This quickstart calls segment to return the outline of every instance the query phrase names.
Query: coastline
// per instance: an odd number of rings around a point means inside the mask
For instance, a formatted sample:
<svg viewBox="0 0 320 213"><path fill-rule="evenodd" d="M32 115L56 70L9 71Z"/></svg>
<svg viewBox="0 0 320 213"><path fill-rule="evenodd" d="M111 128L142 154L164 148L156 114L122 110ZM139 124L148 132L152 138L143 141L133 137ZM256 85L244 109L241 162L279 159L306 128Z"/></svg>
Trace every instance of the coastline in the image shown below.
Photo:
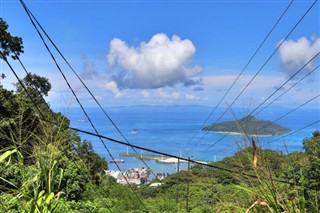
<svg viewBox="0 0 320 213"><path fill-rule="evenodd" d="M152 155L146 155L130 154L126 154L122 153L118 155L120 156L129 157L141 158L142 159L154 160L159 163L166 164L178 164L178 158L171 157L167 157ZM179 162L182 163L188 163L188 161L184 160L180 160ZM195 161L197 162L205 164L209 163L208 162L202 161Z"/></svg>
<svg viewBox="0 0 320 213"><path fill-rule="evenodd" d="M225 134L236 135L240 135L245 136L245 134L243 133L235 132L231 132L215 131L209 131L205 130L207 131L201 130L204 132L208 132L220 134ZM248 134L248 136L259 137L267 137L278 136L276 135L262 135Z"/></svg>

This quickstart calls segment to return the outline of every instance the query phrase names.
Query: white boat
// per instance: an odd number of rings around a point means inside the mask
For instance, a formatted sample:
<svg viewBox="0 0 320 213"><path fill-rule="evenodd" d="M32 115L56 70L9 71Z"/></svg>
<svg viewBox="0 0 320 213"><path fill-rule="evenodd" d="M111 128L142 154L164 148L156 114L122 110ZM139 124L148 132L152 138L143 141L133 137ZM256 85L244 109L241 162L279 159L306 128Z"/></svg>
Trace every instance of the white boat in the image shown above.
<svg viewBox="0 0 320 213"><path fill-rule="evenodd" d="M111 160L108 162L113 163L125 163L125 160L121 159L113 159L115 160Z"/></svg>

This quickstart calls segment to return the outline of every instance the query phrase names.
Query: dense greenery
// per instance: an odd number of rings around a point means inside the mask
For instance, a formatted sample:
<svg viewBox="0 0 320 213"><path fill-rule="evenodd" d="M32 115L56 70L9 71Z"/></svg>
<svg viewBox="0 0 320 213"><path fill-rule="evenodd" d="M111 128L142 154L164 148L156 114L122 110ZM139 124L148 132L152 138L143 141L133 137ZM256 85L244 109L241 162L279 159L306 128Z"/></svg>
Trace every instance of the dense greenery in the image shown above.
<svg viewBox="0 0 320 213"><path fill-rule="evenodd" d="M233 132L245 134L250 135L280 135L291 131L291 130L285 127L283 127L277 124L270 121L259 120L252 116L247 116L239 120L233 121L228 121L215 124L211 124L207 126L202 129L203 131L224 132Z"/></svg>
<svg viewBox="0 0 320 213"><path fill-rule="evenodd" d="M320 132L315 132L311 138L306 138L303 142L305 151L287 154L277 151L246 148L219 162L211 163L212 166L231 169L233 172L198 165L193 167L189 170L170 175L162 181L162 185L153 188L148 185L138 187L132 185L134 192L128 187L117 184L114 179L103 174L108 165L106 161L94 152L90 141L82 141L77 133L66 128L70 122L66 117L59 113L51 112L42 98L52 89L48 79L29 73L22 81L26 87L27 92L17 83L15 91L9 91L0 85L0 212L62 212L82 213L89 212L145 212L146 208L150 212L302 212L318 212L320 204ZM18 50L20 39L13 39L14 46L10 46L12 42L2 42L2 54L10 55L14 49ZM1 30L7 31L7 25L0 19ZM252 163L252 156L253 152L258 159L257 164ZM10 33L5 36L0 39L10 39Z"/></svg>

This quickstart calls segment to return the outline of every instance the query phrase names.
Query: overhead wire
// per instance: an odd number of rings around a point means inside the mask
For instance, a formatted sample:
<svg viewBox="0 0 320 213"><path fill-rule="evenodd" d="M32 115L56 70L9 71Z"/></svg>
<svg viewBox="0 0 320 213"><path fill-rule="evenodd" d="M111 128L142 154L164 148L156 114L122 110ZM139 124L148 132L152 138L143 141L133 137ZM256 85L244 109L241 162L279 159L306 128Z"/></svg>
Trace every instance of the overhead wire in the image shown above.
<svg viewBox="0 0 320 213"><path fill-rule="evenodd" d="M40 116L40 120L41 119L41 117L44 122L46 119L44 115L37 105L32 97L28 91L26 87L15 71L10 63L4 55L0 52L1 56L2 54L3 59L6 63L16 78L23 89L26 93L28 97L33 104L33 105L36 109ZM112 211L108 205L107 204L107 209L112 213ZM28 73L24 66L23 65L23 69ZM80 172L82 172L78 165L76 166L78 167ZM19 58L19 61L22 65L22 63ZM43 100L44 100L41 94L40 95ZM45 102L47 106L48 106L47 102ZM52 113L51 109L50 112ZM90 211L91 213L91 210Z"/></svg>
<svg viewBox="0 0 320 213"><path fill-rule="evenodd" d="M297 130L291 132L287 134L272 141L268 143L268 145L274 142L289 136L300 131L312 126L318 123L320 123L320 120L318 120L316 121L311 123L305 126L300 128Z"/></svg>
<svg viewBox="0 0 320 213"><path fill-rule="evenodd" d="M309 64L314 60L315 60L318 55L319 57L320 52L320 51L315 55L306 63L297 71L280 86L270 95L260 104L249 113L248 116L253 115L254 112L259 108L281 89L284 86L297 75ZM304 76L304 77L294 84L283 93L282 93L280 97L295 86L309 75L310 75L310 73ZM300 106L294 109L298 109L305 105L313 100L319 96L316 96ZM215 145L223 139L226 138L223 136L222 138L215 143L213 144ZM291 111L289 113L285 114L286 115L282 117L284 117L293 112ZM318 68L320 66L317 66L312 72ZM256 115L262 111L262 110L255 114ZM214 146L210 146L211 148ZM279 98L278 96L276 99ZM272 122L277 122L275 121L274 121ZM280 120L279 118L278 120Z"/></svg>
<svg viewBox="0 0 320 213"><path fill-rule="evenodd" d="M21 60L19 56L18 58L17 54L16 57L23 69L27 75L30 75L30 72L28 72L25 66ZM37 92L39 92L39 96L42 100L44 104L45 104L48 110L52 113L54 113L51 109L49 105L45 100L39 91ZM79 165L74 162L73 163L79 170L82 174L82 175L86 176L88 175L84 174L79 166ZM108 210L112 213L112 211L108 205L107 206ZM119 213L121 211L115 206L114 206ZM85 166L85 164L82 158L80 157L80 159L83 163ZM38 113L40 111L41 113L40 109L38 109ZM42 116L43 120L45 120L44 116L43 118ZM77 151L76 151L79 156L80 156L79 154ZM112 184L114 183L112 182L111 182ZM100 193L99 196L101 196ZM25 91L25 88L24 89Z"/></svg>
<svg viewBox="0 0 320 213"><path fill-rule="evenodd" d="M211 111L205 120L202 124L202 126L201 130L204 127L207 122L215 112L225 98L244 72L260 50L264 44L276 27L283 17L287 12L291 6L293 4L294 0L292 0L287 6L271 29L269 31L263 40L253 54L249 60L238 75L229 87L228 89L219 101L215 106L213 110ZM197 131L191 138L189 141L190 142L198 135L199 131Z"/></svg>
<svg viewBox="0 0 320 213"><path fill-rule="evenodd" d="M320 55L320 51L315 55L303 66L297 71L289 78L279 87L271 94L266 98L265 98L263 102L258 105L255 109L250 112L250 114L252 114L265 103L274 95L282 88L291 80L297 75L312 61L317 57ZM296 83L295 85L297 85Z"/></svg>
<svg viewBox="0 0 320 213"><path fill-rule="evenodd" d="M186 158L168 153L163 152L151 149L136 145L131 144L127 144L126 142L102 135L85 130L80 129L78 128L65 125L62 125L52 121L41 118L42 121L52 124L63 129L68 129L73 131L82 133L88 135L105 139L111 142L123 145L130 146L134 147L134 148L153 153L155 154L164 156L178 159L182 161L189 162L195 164L220 170L225 171L236 174L239 174L243 176L254 178L261 178L255 175L237 171L212 164L205 162L194 160L190 158ZM283 180L278 179L280 180L275 180L278 182L290 184L290 182Z"/></svg>
<svg viewBox="0 0 320 213"><path fill-rule="evenodd" d="M56 66L62 76L68 87L71 91L77 102L88 120L91 126L94 130L97 135L99 134L98 131L92 121L90 117L86 111L83 106L69 82L56 60L50 49L46 43L42 35L35 24L25 4L22 0L20 0L32 24L38 33L47 50L48 51ZM148 210L142 201L129 182L126 176L124 175L115 159L106 145L102 138L99 137L100 140L103 146L106 150L110 157L115 163L116 166L124 178L130 188L145 210L146 211L148 212Z"/></svg>
<svg viewBox="0 0 320 213"><path fill-rule="evenodd" d="M257 76L271 59L274 55L280 48L287 39L296 28L301 22L313 7L317 1L318 0L315 0L312 4L299 20L290 31L286 36L285 38L281 40L281 41L277 46L276 48L263 64L251 79L241 91L237 97L236 97L222 114L215 122L216 124L224 115L233 105L244 92Z"/></svg>
<svg viewBox="0 0 320 213"><path fill-rule="evenodd" d="M236 171L225 168L219 166L207 164L202 162L196 161L189 158L184 158L173 155L166 153L160 152L153 150L145 148L139 146L131 145L132 146L136 146L134 147L145 151L146 151L170 157L173 157L181 160L188 161L192 163L201 165L221 170L226 171L232 173L237 173L246 176L254 178L258 178L257 176ZM119 143L125 145L127 143L101 135L96 134L98 133L93 133L76 128L65 126L62 127L65 128L69 129L86 134L94 136L103 138L113 142ZM286 135L287 136L294 133L302 130L308 127L320 122L320 120L314 122L291 133ZM291 183L283 180L274 180L278 182L290 184ZM12 70L15 73L13 69L9 63L8 65ZM49 122L52 123L51 121L44 120L45 122ZM20 86L24 87L24 83ZM274 140L275 141L280 139L284 137ZM18 81L20 82L19 79L18 77ZM55 124L58 125L60 124Z"/></svg>
<svg viewBox="0 0 320 213"><path fill-rule="evenodd" d="M102 139L102 138L115 143L133 147L141 150L149 152L168 157L176 158L177 159L187 162L213 168L220 170L226 171L232 173L241 174L241 175L253 178L260 178L258 176L241 172L233 170L219 166L210 164L203 162L194 160L190 158L185 158L171 154L163 152L158 151L140 146L135 145L115 139L102 135L96 132L95 133L77 128L68 126L62 126L59 124L45 119L44 116L41 116L43 121L50 123L65 129L68 129L88 135L97 137ZM33 99L27 91L24 85L18 77L18 81L21 82L21 85L30 97L31 102L32 102L37 109L39 109L33 100ZM278 180L278 179L274 181L290 184L290 182L283 180ZM14 74L16 75L16 73L8 61L6 61L8 65L11 69Z"/></svg>
<svg viewBox="0 0 320 213"><path fill-rule="evenodd" d="M206 162L197 161L189 158L185 158L174 155L167 153L162 152L139 146L131 144L102 135L77 128L68 126L62 126L62 128L70 129L71 130L93 136L105 139L109 141L124 145L131 146L138 149L165 156L174 158L188 162L195 164L203 165L204 166L213 168L233 173L241 174L241 175L254 178L259 178L258 176L241 172L233 170L219 166L205 163ZM48 122L60 127L61 125L51 121L45 119L42 121ZM8 61L6 61L8 65L12 70L12 71L15 75L15 73L14 69L11 66ZM283 180L277 180L275 181L289 184L291 183ZM28 93L24 85L18 77L18 81L21 82L21 85L25 90ZM30 99L37 109L38 108L34 102L32 97L30 95ZM42 119L44 118L43 116Z"/></svg>
<svg viewBox="0 0 320 213"><path fill-rule="evenodd" d="M255 74L246 85L232 102L228 106L213 124L217 124L225 114L226 112L230 110L230 109L233 105L245 91L249 86L262 70L271 59L274 55L279 49L287 39L297 27L301 22L314 6L317 1L318 0L315 0L309 7L303 15L289 32L282 41L278 44L276 48L267 59ZM205 132L199 140L197 144L195 145L200 144L200 143L208 133L209 132ZM213 144L215 145L228 135L225 135Z"/></svg>
<svg viewBox="0 0 320 213"><path fill-rule="evenodd" d="M20 0L21 3L25 9L26 9L37 24L47 38L59 54L68 66L73 73L85 88L86 90L90 95L98 106L102 111L105 116L107 117L110 122L115 128L117 131L123 138L126 141L130 144L129 140L125 136L106 111L102 106L95 96L88 87L85 83L77 73L69 62L48 34L27 6L22 0ZM136 153L136 155L142 162L147 168L151 168L149 166L144 160L138 153L135 149L131 149ZM151 169L151 173L157 178L157 176ZM160 178L159 181L161 182Z"/></svg>
<svg viewBox="0 0 320 213"><path fill-rule="evenodd" d="M99 134L95 128L93 127L95 131L96 132L94 136L99 137L102 141L101 137L102 138L106 139L100 135ZM138 146L131 145L126 139L124 136L124 140L125 139L127 143L126 142L126 146L134 147L138 147ZM78 129L77 130L73 129L76 131L81 132L85 134L89 134L87 133L89 132L85 133L87 131L82 131ZM185 159L180 157L180 158L176 156L174 157L180 159L184 160L188 160L189 159ZM162 153L157 153L160 154L167 156L171 156L170 155ZM189 161L194 163L198 163L197 161L189 160ZM146 149L142 149L142 147L139 147L139 149L143 150L147 150ZM230 172L234 170L227 170L229 169L225 170L225 171L229 171ZM83 108L79 102L78 102L82 109L83 109ZM91 124L91 121L89 117L88 119ZM246 176L250 176L249 174L245 174ZM55 63L57 62L54 59ZM85 112L86 116L88 115ZM217 168L218 169L217 167L213 167L213 168ZM76 96L77 102L78 100ZM318 121L314 123L320 122ZM74 91L73 94L75 95ZM111 139L107 139L108 141L109 140ZM70 88L71 90L73 89L71 88ZM41 111L38 112L41 113ZM93 133L90 134L93 135ZM19 79L18 81L20 82ZM69 128L72 129L74 128ZM173 156L172 154L171 157ZM116 141L115 139L114 141ZM123 144L125 144L124 142ZM221 169L220 167L219 169ZM288 183L287 181L286 183ZM69 83L68 84L69 86ZM91 92L90 93L91 95ZM100 104L99 105L100 107Z"/></svg>
<svg viewBox="0 0 320 213"><path fill-rule="evenodd" d="M276 122L282 119L292 113L299 109L300 109L304 106L308 104L316 99L320 97L320 94L318 94L297 107L296 107L288 112L277 118L266 125L260 127L256 129L257 133L263 128L266 128ZM212 154L218 153L216 152L220 152L226 149L220 149L219 151L216 151ZM271 142L267 143L265 144L270 144Z"/></svg>
<svg viewBox="0 0 320 213"><path fill-rule="evenodd" d="M317 66L309 72L302 78L292 85L277 97L272 101L270 102L257 112L253 115L255 116L262 112L264 110L280 98L288 92L294 87L296 86L303 80L310 75L320 67L320 64Z"/></svg>
<svg viewBox="0 0 320 213"><path fill-rule="evenodd" d="M237 171L218 166L195 160L188 158L186 158L167 153L139 146L132 144L130 145L125 142L115 139L102 135L101 135L77 128L73 127L65 127L82 133L85 134L89 135L103 138L112 142L118 143L119 144L131 146L135 148L150 152L156 154L174 158L187 162L189 162L195 164L203 165L204 166L213 168L225 171L232 173L235 173L254 178L258 178L259 177L251 174L244 173ZM289 183L289 182L282 180L276 180L279 182L285 183Z"/></svg>
<svg viewBox="0 0 320 213"><path fill-rule="evenodd" d="M39 95L39 96L50 112L51 113L54 115L55 115L54 113L47 102L46 101L43 96L40 92L40 91L37 90ZM31 73L27 71L26 67L25 66L18 55L15 53L16 58L26 74L26 75L30 75ZM82 172L82 171L79 166L79 165L73 162L79 170L85 177L87 175L83 173ZM108 210L112 213L112 211L108 205L107 206ZM85 164L82 158L80 157L80 159L84 164L85 166ZM27 92L25 87L22 88L26 91L27 95L29 93ZM115 207L118 211L119 212L120 212L118 208L115 205ZM37 111L40 112L41 112L40 109L37 108ZM31 95L29 95L29 99L31 99ZM19 81L19 77L18 79L16 75L17 80ZM79 156L80 156L79 154L77 151L76 151ZM42 118L45 120L45 119L43 116ZM20 83L21 86L21 83L19 82Z"/></svg>
<svg viewBox="0 0 320 213"><path fill-rule="evenodd" d="M285 85L293 78L298 74L309 64L320 54L320 52L319 52L308 61L299 69L289 78L274 91L278 91ZM205 150L202 153L202 154L207 152L217 144L229 135L230 135L230 132L226 132L221 138L216 141ZM252 115L258 108L262 106L262 104L261 104L255 108L249 113L248 112L248 116ZM267 97L263 102L264 103L270 99L276 92L273 92L272 94ZM232 131L237 130L234 127ZM298 84L294 84L295 87ZM240 124L238 125L242 125L244 124ZM206 131L205 135L207 133Z"/></svg>

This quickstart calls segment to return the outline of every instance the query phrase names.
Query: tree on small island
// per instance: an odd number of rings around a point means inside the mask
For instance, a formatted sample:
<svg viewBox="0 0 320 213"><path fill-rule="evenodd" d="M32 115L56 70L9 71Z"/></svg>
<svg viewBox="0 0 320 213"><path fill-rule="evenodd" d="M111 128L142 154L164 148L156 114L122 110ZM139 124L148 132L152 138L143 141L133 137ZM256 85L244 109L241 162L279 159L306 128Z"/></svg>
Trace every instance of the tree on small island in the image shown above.
<svg viewBox="0 0 320 213"><path fill-rule="evenodd" d="M239 120L229 121L219 123L215 124L211 124L203 128L202 131L215 132L222 132L237 133L251 135L279 135L287 133L291 131L290 129L270 121L260 120L257 119L253 116L249 115Z"/></svg>

